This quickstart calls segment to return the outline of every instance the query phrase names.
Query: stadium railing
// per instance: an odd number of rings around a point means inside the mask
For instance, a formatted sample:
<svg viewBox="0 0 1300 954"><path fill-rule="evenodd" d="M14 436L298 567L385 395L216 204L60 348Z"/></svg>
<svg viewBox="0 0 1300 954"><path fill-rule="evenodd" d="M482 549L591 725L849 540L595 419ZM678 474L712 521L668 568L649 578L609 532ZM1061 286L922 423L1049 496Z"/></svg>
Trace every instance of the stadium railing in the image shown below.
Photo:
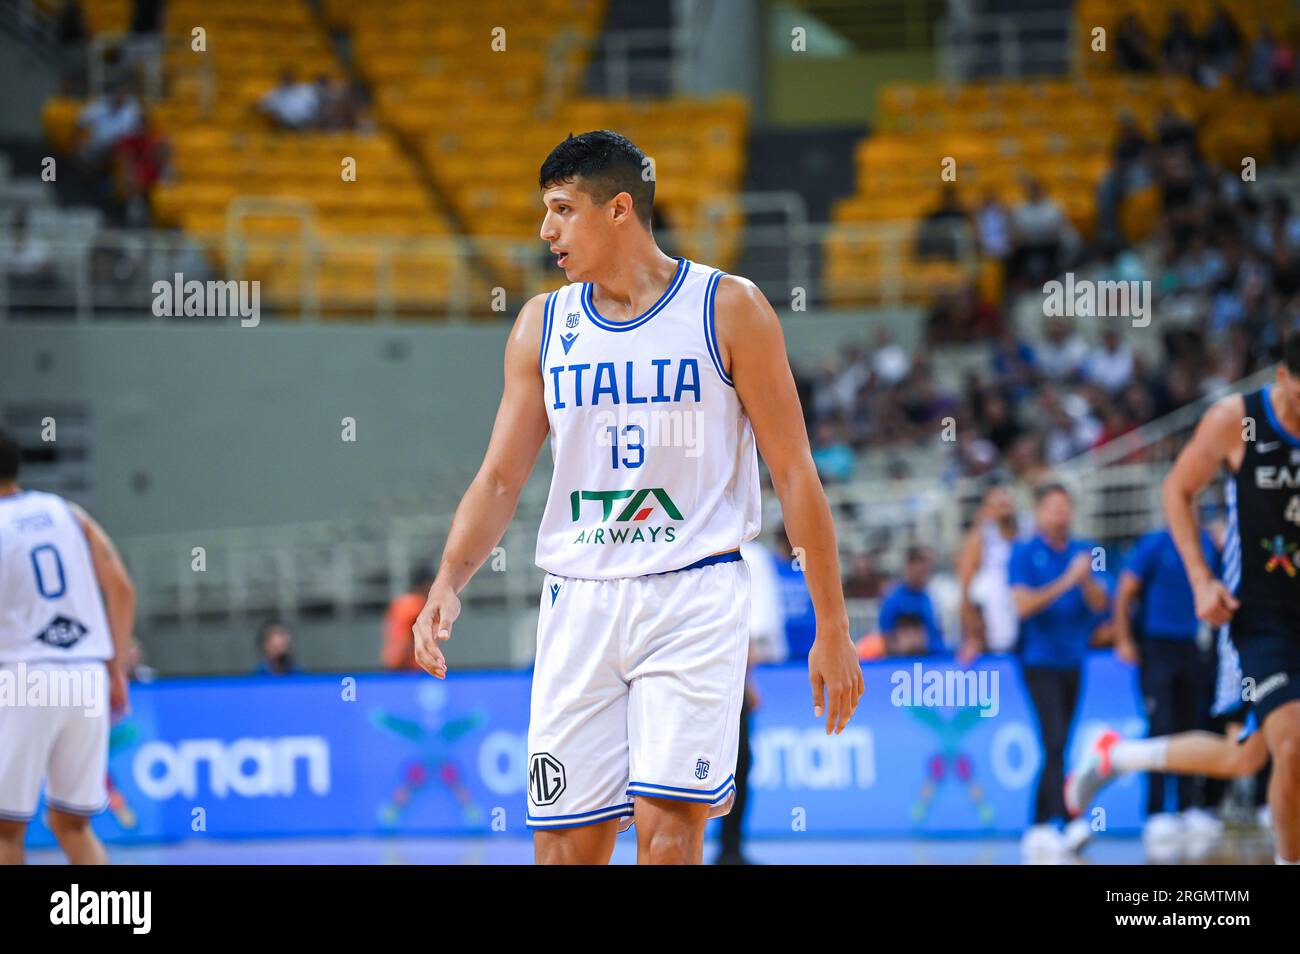
<svg viewBox="0 0 1300 954"><path fill-rule="evenodd" d="M473 249L459 236L401 237L319 233L305 227L297 235L254 236L241 232L242 206L236 201L229 209L225 234L195 234L177 231L87 228L85 220L61 211L38 224L59 278L51 287L16 288L7 271L0 269L0 323L12 312L73 312L80 321L99 314L151 316L154 282L171 280L178 271L188 280L258 280L262 308L287 317L315 320L326 310L335 316L392 320L398 315L458 318L491 312L490 294L476 295L472 256L486 252L515 263L523 277L521 292L530 296L559 284L541 242L475 236ZM747 275L781 308L788 307L798 288L805 308L849 298L887 306L915 302L926 297L924 273L909 271L916 234L916 222L811 224L785 193L746 193L741 198L746 209L783 211L785 222L745 227L740 238L753 266ZM873 268L828 280L814 269L829 235L873 251ZM689 250L693 259L709 263L721 240L713 230L703 229L656 232L665 248ZM963 234L964 254L949 266L954 276L974 280L977 264L969 237ZM352 284L340 284L337 263L352 264ZM405 284L400 275L420 275L420 284ZM0 206L0 233L8 213Z"/></svg>
<svg viewBox="0 0 1300 954"><path fill-rule="evenodd" d="M201 619L243 620L268 612L293 619L303 612L342 615L380 610L438 555L456 501L447 495L421 505L406 500L402 512L393 509L355 520L130 537L120 545L136 581L142 618L186 623ZM943 566L953 558L985 487L983 478L967 477L944 481L929 477L898 480L864 480L827 486L845 569L855 553L877 551L884 571L899 572L906 547L916 544L929 547ZM1120 554L1132 541L1161 522L1160 486L1171 460L1211 396L1141 428L1118 450L1103 448L1062 464L1054 473L1076 494L1076 534L1102 543L1118 565ZM467 600L503 603L524 613L534 610L542 575L533 562L534 533L545 502L544 480L529 483L506 535L465 594ZM855 626L869 628L874 621L874 603L857 600L849 609ZM763 525L767 536L780 524L779 502L767 492ZM1270 368L1232 385L1233 392L1256 387L1272 373ZM1016 485L1012 492L1021 508L1030 506L1030 487ZM204 546L205 572L193 572L193 546ZM1143 452L1150 456L1138 462L1123 462Z"/></svg>

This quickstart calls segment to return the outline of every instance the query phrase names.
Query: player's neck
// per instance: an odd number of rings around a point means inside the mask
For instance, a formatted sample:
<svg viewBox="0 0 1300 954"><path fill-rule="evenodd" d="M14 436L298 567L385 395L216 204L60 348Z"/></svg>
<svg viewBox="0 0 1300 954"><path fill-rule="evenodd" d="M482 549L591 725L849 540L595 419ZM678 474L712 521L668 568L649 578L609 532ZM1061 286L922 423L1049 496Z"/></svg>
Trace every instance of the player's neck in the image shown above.
<svg viewBox="0 0 1300 954"><path fill-rule="evenodd" d="M651 241L647 245L614 257L611 272L594 282L593 295L598 312L609 321L631 321L651 308L662 296L671 284L679 266L678 260L667 255Z"/></svg>
<svg viewBox="0 0 1300 954"><path fill-rule="evenodd" d="M9 481L7 482L0 482L0 497L11 496L20 493L21 489L16 481Z"/></svg>
<svg viewBox="0 0 1300 954"><path fill-rule="evenodd" d="M1289 405L1284 402L1280 389L1276 385L1268 389L1268 399L1271 405L1275 420L1292 436L1300 436L1300 421L1292 417Z"/></svg>

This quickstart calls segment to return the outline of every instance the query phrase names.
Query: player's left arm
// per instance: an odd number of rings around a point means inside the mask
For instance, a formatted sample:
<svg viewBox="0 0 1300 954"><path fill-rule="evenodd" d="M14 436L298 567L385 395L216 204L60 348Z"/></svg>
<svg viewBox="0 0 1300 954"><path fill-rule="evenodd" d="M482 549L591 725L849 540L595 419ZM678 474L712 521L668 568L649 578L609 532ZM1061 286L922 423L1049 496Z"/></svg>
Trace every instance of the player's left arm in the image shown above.
<svg viewBox="0 0 1300 954"><path fill-rule="evenodd" d="M771 475L773 485L780 500L789 542L803 554L804 570L816 617L816 636L808 658L816 718L826 713L828 734L845 728L865 689L858 657L851 640L842 586L835 533L830 508L814 464L798 395L786 352L780 319L754 283L736 276L724 276L716 288L715 327L720 355L753 428L757 445Z"/></svg>
<svg viewBox="0 0 1300 954"><path fill-rule="evenodd" d="M104 602L116 656L107 664L113 681L112 702L114 710L126 710L125 684L127 675L126 668L130 655L135 615L136 596L135 589L125 565L111 539L101 526L80 507L75 504L69 504L89 543L92 564Z"/></svg>

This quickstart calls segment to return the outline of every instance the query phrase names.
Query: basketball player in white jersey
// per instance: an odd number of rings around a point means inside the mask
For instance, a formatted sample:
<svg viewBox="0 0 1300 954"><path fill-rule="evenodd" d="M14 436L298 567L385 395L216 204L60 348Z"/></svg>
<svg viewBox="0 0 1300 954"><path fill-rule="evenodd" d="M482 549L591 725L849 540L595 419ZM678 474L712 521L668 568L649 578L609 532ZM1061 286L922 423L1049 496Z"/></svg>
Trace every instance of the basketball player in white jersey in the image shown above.
<svg viewBox="0 0 1300 954"><path fill-rule="evenodd" d="M16 439L0 430L0 681L0 864L22 864L25 827L36 814L43 781L49 824L71 864L105 864L105 850L90 826L90 818L107 807L106 773L110 713L127 711L126 678L119 661L127 659L134 618L134 590L109 536L79 507L53 494L22 490L17 482L20 454Z"/></svg>
<svg viewBox="0 0 1300 954"><path fill-rule="evenodd" d="M958 657L964 664L983 652L1009 652L1014 647L1019 622L1009 581L1008 570L1012 548L1018 540L1028 539L1033 533L1032 521L1018 511L1006 485L997 484L987 490L959 551L956 562L961 591L960 613L963 635Z"/></svg>
<svg viewBox="0 0 1300 954"><path fill-rule="evenodd" d="M706 820L730 811L748 644L749 574L738 549L760 530L759 450L768 466L792 546L800 549L818 624L809 660L813 712L829 733L842 731L865 689L844 605L832 517L811 454L778 317L753 283L660 251L650 230L654 181L642 150L614 132L598 131L567 138L548 155L538 176L545 210L540 232L571 284L526 303L506 346L503 396L483 464L457 508L437 576L414 630L417 662L432 675L446 677L441 648L461 610L458 595L501 538L548 432L555 471L538 538L536 561L546 573L541 599L529 734L528 817L538 863L608 863L617 833L635 822L640 863L701 863Z"/></svg>

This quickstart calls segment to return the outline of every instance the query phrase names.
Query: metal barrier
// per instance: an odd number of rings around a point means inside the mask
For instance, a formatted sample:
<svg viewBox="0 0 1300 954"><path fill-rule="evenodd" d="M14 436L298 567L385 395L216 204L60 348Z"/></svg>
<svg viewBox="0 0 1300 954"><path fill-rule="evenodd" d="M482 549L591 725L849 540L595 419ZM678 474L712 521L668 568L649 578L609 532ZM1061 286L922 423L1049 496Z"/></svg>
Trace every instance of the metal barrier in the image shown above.
<svg viewBox="0 0 1300 954"><path fill-rule="evenodd" d="M0 267L0 323L12 312L34 313L71 312L84 322L99 313L151 315L155 281L170 282L176 273L202 281L221 279L262 280L262 305L269 313L314 320L327 308L332 314L391 321L398 313L458 318L493 314L493 288L473 289L474 271L466 266L473 252L459 236L397 237L322 234L311 226L310 208L287 200L253 197L232 202L225 233L201 235L172 231L109 229L53 229L40 236L51 252L54 281L44 285L16 280ZM783 194L743 193L740 197L742 208L783 210L785 222L741 228L736 239L747 252L747 274L779 308L788 307L799 288L806 308L843 301L845 297L883 305L903 304L928 290L905 281L904 268L911 260L917 225L912 221L853 224L808 224L801 210ZM513 264L517 283L506 291L532 295L559 284L540 241L476 236L476 253ZM873 270L838 280L830 289L812 264L826 259L823 250L828 239L869 249ZM665 246L709 264L720 251L722 238L713 229L656 233ZM338 264L373 263L373 279L347 292L322 291L322 277L332 278ZM251 235L244 229L247 219L263 214L300 219L293 235ZM963 228L954 233L959 256L952 266L972 281L977 267L973 236ZM445 277L445 283L428 291L398 291L394 275L399 266L414 274Z"/></svg>

